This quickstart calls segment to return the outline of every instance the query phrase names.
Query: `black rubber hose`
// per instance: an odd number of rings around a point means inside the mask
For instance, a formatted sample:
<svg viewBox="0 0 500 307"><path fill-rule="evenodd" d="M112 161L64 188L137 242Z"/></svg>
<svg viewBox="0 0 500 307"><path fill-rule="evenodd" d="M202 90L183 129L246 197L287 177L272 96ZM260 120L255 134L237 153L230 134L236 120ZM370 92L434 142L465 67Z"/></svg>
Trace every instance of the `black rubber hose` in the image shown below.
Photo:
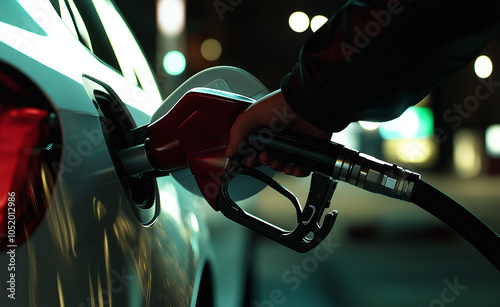
<svg viewBox="0 0 500 307"><path fill-rule="evenodd" d="M412 197L411 202L425 210L439 219L450 227L464 238L480 252L500 271L500 236L477 217L458 203L431 185L422 180L419 180Z"/></svg>

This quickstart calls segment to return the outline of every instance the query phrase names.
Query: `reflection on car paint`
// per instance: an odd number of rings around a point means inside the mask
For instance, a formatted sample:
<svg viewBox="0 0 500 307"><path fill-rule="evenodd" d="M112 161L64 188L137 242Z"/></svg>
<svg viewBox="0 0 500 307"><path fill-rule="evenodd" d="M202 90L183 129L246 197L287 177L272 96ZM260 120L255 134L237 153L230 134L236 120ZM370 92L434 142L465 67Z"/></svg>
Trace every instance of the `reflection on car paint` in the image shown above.
<svg viewBox="0 0 500 307"><path fill-rule="evenodd" d="M162 191L163 204L173 202L172 204L163 209L156 224L150 228L144 227L126 213L123 207L129 205L125 198L117 196L118 210L115 217L109 207L95 196L89 207L101 234L100 239L93 237L90 243L76 232L74 215L70 212L74 206L65 194L63 189L57 190L46 216L54 247L57 251L56 287L60 305L64 306L68 298L66 293L71 293L72 279L76 276L67 273L72 271L84 261L88 263L88 298L78 306L113 306L113 295L125 291L134 292L134 286L145 300L143 305L151 306L151 293L163 293L163 298L156 298L154 302L184 302L188 307L193 289L191 281L194 277L199 256L199 248L196 243L199 238L191 237L198 234L199 226L196 216L192 213L182 216L178 210L173 214L169 209L178 208L179 204L174 187ZM39 266L43 266L44 260L38 257L33 243L29 238L27 242L29 262L29 290L30 304L34 304L45 287L46 277L37 274ZM92 254L79 253L79 245L93 244ZM115 255L119 256L124 254L126 259L120 259L123 266L115 265ZM52 184L49 177L46 184Z"/></svg>
<svg viewBox="0 0 500 307"><path fill-rule="evenodd" d="M209 261L215 264L207 230L207 218L200 212L207 208L206 202L169 176L157 179L159 216L152 225L143 226L134 213L126 191L120 183L120 177L111 160L109 151L102 139L99 117L82 84L82 74L98 78L110 86L124 103L137 125L146 124L162 102L154 79L136 43L120 55L137 56L129 61L120 61L120 65L134 64L135 77L126 69L128 77L132 77L132 83L83 46L68 29L48 0L40 1L5 1L0 12L0 60L7 63L33 81L53 106L60 122L62 159L57 164L49 163L42 167L43 184L38 186L45 196L39 199L36 208L46 207L47 211L38 227L16 250L16 287L18 291L15 306L80 306L191 306L195 287L199 287L204 265ZM239 274L223 276L240 288ZM0 298L0 305L12 306L8 298L4 296ZM51 177L48 170L59 171L57 180ZM119 37L130 34L124 30L113 34ZM219 279L218 269L214 266L213 276ZM0 253L0 264L9 257ZM99 0L95 3L110 5L107 1ZM93 24L94 20L84 20L87 26ZM53 1L67 6L69 1ZM109 11L117 18L119 13ZM113 26L108 31L117 31Z"/></svg>
<svg viewBox="0 0 500 307"><path fill-rule="evenodd" d="M70 262L72 258L76 258L75 244L76 236L75 223L70 211L73 204L69 201L65 195L66 191L63 189L58 189L51 205L50 210L48 210L46 214L49 228L53 241L57 248L59 253L65 261Z"/></svg>

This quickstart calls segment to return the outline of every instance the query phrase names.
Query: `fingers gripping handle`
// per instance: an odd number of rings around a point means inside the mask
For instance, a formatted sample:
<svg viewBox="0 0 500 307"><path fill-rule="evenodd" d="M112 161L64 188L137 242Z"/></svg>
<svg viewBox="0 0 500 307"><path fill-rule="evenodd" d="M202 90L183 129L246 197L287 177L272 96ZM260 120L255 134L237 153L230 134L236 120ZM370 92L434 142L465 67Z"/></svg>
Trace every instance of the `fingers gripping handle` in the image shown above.
<svg viewBox="0 0 500 307"><path fill-rule="evenodd" d="M293 194L284 188L275 181L256 169L249 169L242 165L235 165L222 180L217 204L220 211L228 218L242 225L298 252L306 252L320 244L330 232L333 227L337 215L337 211L333 211L327 214L321 224L321 218L325 209L328 208L336 186L336 182L329 177L319 174L312 174L311 187L306 204L305 209L301 210L300 205ZM267 184L290 200L296 209L298 221L296 226L291 232L280 228L275 225L254 216L245 211L234 202L229 195L228 188L231 180L240 175L248 175Z"/></svg>
<svg viewBox="0 0 500 307"><path fill-rule="evenodd" d="M263 150L272 152L275 156L289 163L296 164L318 173L326 174L337 180L345 182L371 192L406 201L410 201L417 182L420 178L419 174L402 168L395 164L385 162L330 141L303 135L293 131L284 131L278 134L270 134L261 130L249 137L250 144Z"/></svg>

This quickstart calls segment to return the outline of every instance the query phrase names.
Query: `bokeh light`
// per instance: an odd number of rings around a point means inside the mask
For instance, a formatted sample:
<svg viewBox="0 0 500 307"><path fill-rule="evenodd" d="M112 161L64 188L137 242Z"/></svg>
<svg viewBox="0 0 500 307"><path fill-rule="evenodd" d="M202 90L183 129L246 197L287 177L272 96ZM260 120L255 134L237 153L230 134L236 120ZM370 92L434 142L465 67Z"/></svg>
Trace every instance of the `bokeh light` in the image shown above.
<svg viewBox="0 0 500 307"><path fill-rule="evenodd" d="M322 15L315 15L311 20L310 26L312 31L315 32L328 21L328 18Z"/></svg>
<svg viewBox="0 0 500 307"><path fill-rule="evenodd" d="M378 129L380 127L380 123L378 122L360 121L359 120L359 125L364 129L370 131Z"/></svg>
<svg viewBox="0 0 500 307"><path fill-rule="evenodd" d="M486 150L489 156L492 157L496 158L500 158L500 124L496 124L488 127L485 132L485 136L486 140L485 139Z"/></svg>
<svg viewBox="0 0 500 307"><path fill-rule="evenodd" d="M482 165L481 158L481 153L482 145L477 132L469 129L459 129L455 134L453 138L453 157L454 167L456 174L463 178L472 178L480 174Z"/></svg>
<svg viewBox="0 0 500 307"><path fill-rule="evenodd" d="M177 51L169 51L165 56L163 60L163 64L165 71L169 74L174 76L179 75L184 72L184 71L186 67L186 61L185 57L181 52Z"/></svg>
<svg viewBox="0 0 500 307"><path fill-rule="evenodd" d="M493 65L491 60L488 56L482 55L477 58L474 64L474 68L476 75L480 78L488 78L491 74L493 70Z"/></svg>
<svg viewBox="0 0 500 307"><path fill-rule="evenodd" d="M379 130L381 136L384 140L399 139L417 139L426 138L432 135L434 127L433 113L431 109L426 107L413 107L408 109L399 117L390 121L381 123Z"/></svg>
<svg viewBox="0 0 500 307"><path fill-rule="evenodd" d="M299 11L292 13L289 18L289 25L292 30L299 33L303 32L307 30L309 26L309 19L308 15L303 12Z"/></svg>
<svg viewBox="0 0 500 307"><path fill-rule="evenodd" d="M157 22L160 32L168 36L175 36L180 34L184 30L185 24L185 6L183 0L159 0L157 6Z"/></svg>
<svg viewBox="0 0 500 307"><path fill-rule="evenodd" d="M207 39L202 43L201 48L201 53L203 57L204 58L209 61L215 61L220 58L220 57L222 53L222 47L219 41L215 39Z"/></svg>

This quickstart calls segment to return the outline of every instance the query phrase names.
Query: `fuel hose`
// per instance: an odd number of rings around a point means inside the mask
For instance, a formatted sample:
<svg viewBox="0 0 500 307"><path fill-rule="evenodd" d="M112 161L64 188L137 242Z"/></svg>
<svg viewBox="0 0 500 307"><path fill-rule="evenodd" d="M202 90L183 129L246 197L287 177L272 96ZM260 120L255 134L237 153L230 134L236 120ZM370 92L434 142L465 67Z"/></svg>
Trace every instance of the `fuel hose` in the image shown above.
<svg viewBox="0 0 500 307"><path fill-rule="evenodd" d="M477 217L450 197L421 179L419 174L373 157L345 147L340 144L301 135L292 131L287 131L267 137L265 132L261 131L249 137L250 142L261 146L261 149L270 151L279 157L305 167L312 171L326 174L336 180L348 183L370 192L413 203L439 219L464 238L481 253L500 271L500 236Z"/></svg>
<svg viewBox="0 0 500 307"><path fill-rule="evenodd" d="M423 180L420 179L417 183L411 199L412 203L418 206L434 216L446 224L460 235L472 245L500 271L500 236L472 213L457 202L439 190Z"/></svg>

